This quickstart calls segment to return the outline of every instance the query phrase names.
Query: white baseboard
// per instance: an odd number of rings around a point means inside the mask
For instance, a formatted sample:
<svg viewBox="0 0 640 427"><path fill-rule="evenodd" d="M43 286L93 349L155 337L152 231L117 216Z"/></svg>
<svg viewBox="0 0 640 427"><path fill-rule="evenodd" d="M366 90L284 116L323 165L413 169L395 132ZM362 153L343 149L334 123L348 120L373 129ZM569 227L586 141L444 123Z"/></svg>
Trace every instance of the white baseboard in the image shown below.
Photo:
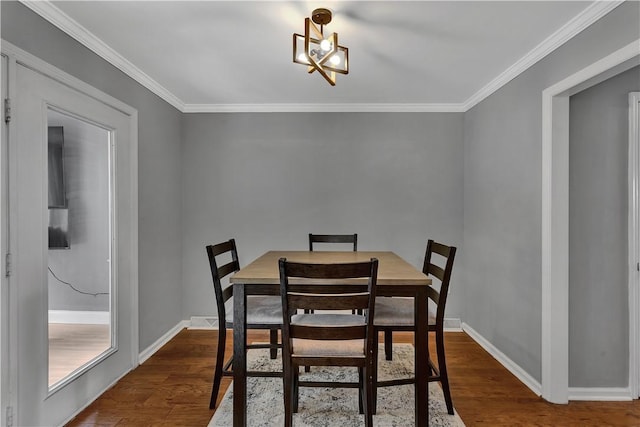
<svg viewBox="0 0 640 427"><path fill-rule="evenodd" d="M509 358L492 344L467 324L462 322L462 329L492 356L529 388L537 395L541 396L541 384L530 375L523 369Z"/></svg>
<svg viewBox="0 0 640 427"><path fill-rule="evenodd" d="M568 394L568 399L574 401L629 401L633 400L630 388L628 387L624 388L620 387L597 387L587 388L569 387Z"/></svg>
<svg viewBox="0 0 640 427"><path fill-rule="evenodd" d="M188 327L190 322L186 320L181 321L171 329L167 332L155 342L140 353L138 363L141 364L144 362L163 346L179 333L184 328Z"/></svg>
<svg viewBox="0 0 640 427"><path fill-rule="evenodd" d="M48 310L48 322L51 323L84 324L110 324L110 313L107 311L87 311L65 310Z"/></svg>

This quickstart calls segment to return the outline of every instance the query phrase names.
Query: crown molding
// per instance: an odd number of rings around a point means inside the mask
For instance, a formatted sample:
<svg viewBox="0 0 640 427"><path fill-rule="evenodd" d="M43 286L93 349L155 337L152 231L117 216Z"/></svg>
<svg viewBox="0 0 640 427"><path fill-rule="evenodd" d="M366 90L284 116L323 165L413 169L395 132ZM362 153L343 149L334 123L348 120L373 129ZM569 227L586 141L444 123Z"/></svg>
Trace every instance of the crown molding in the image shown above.
<svg viewBox="0 0 640 427"><path fill-rule="evenodd" d="M467 111L495 92L572 38L589 26L604 16L623 3L625 0L604 1L600 0L594 2L534 48L464 102L464 111Z"/></svg>
<svg viewBox="0 0 640 427"><path fill-rule="evenodd" d="M51 23L117 68L173 106L180 111L184 111L184 103L171 92L137 67L77 22L48 1L31 1L21 0L21 3Z"/></svg>
<svg viewBox="0 0 640 427"><path fill-rule="evenodd" d="M399 103L395 104L389 103L348 103L320 104L274 103L272 104L186 104L183 111L185 113L224 113L247 112L465 112L463 104L417 104Z"/></svg>
<svg viewBox="0 0 640 427"><path fill-rule="evenodd" d="M303 104L186 104L180 99L81 25L48 1L19 0L23 4L85 46L180 111L184 113L281 112L465 112L472 108L589 26L626 1L624 0L601 0L595 1L558 30L462 103L435 103L431 104L383 103Z"/></svg>

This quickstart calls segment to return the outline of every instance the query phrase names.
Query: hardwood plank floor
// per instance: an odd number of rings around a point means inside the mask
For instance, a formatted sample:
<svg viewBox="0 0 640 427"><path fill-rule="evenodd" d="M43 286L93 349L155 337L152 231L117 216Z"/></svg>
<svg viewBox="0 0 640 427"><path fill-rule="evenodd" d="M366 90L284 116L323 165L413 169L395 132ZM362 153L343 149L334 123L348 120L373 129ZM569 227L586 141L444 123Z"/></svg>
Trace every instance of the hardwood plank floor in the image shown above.
<svg viewBox="0 0 640 427"><path fill-rule="evenodd" d="M195 427L207 425L214 411L208 409L216 346L216 330L183 330L148 360L126 376L76 417L68 426L186 426ZM533 393L464 333L446 333L447 356L454 405L467 426L640 426L640 401L626 402L572 402L567 405L550 404ZM411 334L395 333L393 342L412 342ZM263 341L269 338L267 333L249 332L249 340ZM222 390L226 390L231 378L223 378ZM225 347L231 352L232 343L229 338Z"/></svg>

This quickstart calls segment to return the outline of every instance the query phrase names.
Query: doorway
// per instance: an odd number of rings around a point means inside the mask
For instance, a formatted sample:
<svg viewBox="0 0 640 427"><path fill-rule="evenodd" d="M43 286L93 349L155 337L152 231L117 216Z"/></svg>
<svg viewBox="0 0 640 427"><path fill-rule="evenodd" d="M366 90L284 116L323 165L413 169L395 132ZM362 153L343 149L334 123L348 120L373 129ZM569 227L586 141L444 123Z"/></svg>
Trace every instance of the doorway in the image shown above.
<svg viewBox="0 0 640 427"><path fill-rule="evenodd" d="M7 332L11 342L8 368L3 365L3 377L8 373L12 398L3 401L3 412L12 413L12 425L62 425L136 365L138 356L137 309L137 117L136 111L4 41L2 48L8 58L12 114L8 129L9 158L2 164L9 169L10 184L7 199L3 198L3 209L9 203L8 229L12 236L6 253L12 258L12 272L7 281L12 298L7 317L12 328ZM71 366L53 377L60 349L55 343L62 324L67 331L74 330L72 348L83 335L77 331L81 327L88 331L83 337L93 339L102 334L97 346Z"/></svg>
<svg viewBox="0 0 640 427"><path fill-rule="evenodd" d="M542 96L542 272L542 340L541 344L542 374L542 397L553 403L568 403L568 397L568 256L569 252L568 231L569 218L568 214L569 116L569 97L574 94L638 65L640 54L638 47L639 39L544 90ZM637 356L629 357L629 365L637 361ZM631 390L631 395L627 392L628 398L638 393ZM637 312L638 308L634 302L632 310Z"/></svg>

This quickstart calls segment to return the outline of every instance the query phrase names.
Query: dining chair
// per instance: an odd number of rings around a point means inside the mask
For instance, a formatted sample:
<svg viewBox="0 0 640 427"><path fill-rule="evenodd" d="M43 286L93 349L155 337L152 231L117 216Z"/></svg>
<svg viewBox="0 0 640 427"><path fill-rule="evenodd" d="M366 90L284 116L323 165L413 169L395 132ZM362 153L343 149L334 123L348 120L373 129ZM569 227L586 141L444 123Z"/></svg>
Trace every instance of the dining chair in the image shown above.
<svg viewBox="0 0 640 427"><path fill-rule="evenodd" d="M315 234L309 233L309 251L314 251L314 243L339 244L352 244L353 250L354 252L357 251L357 233L351 234ZM305 365L305 372L310 372L310 367ZM307 309L304 313L309 313L313 311ZM358 310L354 310L353 313L356 314Z"/></svg>
<svg viewBox="0 0 640 427"><path fill-rule="evenodd" d="M357 251L357 234L315 234L309 233L309 251L314 251L314 243L351 243L353 246L353 251Z"/></svg>
<svg viewBox="0 0 640 427"><path fill-rule="evenodd" d="M437 364L429 357L428 361L430 369L429 383L436 381L441 383L447 409L449 414L454 415L446 365L444 341L444 316L451 274L456 252L456 247L444 245L428 239L422 272L426 275L438 279L440 283L439 291L431 285L428 290L429 294L428 330L436 333L436 342ZM376 301L376 307L374 323L377 337L378 331L384 331L384 339L386 360L392 360L392 331L415 331L414 322L414 300L410 298L378 297ZM374 413L377 393L377 387L397 385L412 383L416 378L381 381L377 381L377 368L374 372ZM439 261L434 260L434 254L438 255ZM377 345L374 350L377 354L378 349Z"/></svg>
<svg viewBox="0 0 640 427"><path fill-rule="evenodd" d="M348 243L352 244L353 250L354 252L357 251L357 233L353 234L315 234L309 233L309 251L314 251L314 243L318 243L339 244Z"/></svg>
<svg viewBox="0 0 640 427"><path fill-rule="evenodd" d="M206 246L212 276L217 307L219 328L216 361L212 390L209 408L214 409L219 392L222 376L232 376L233 355L226 362L224 361L227 329L233 329L234 310L233 305L233 286L229 285L223 288L222 280L240 269L236 244L234 239L220 243ZM282 318L281 300L279 296L247 296L246 321L247 329L268 329L270 333L270 344L247 344L247 349L270 348L270 357L274 360L277 356L277 349L282 347L278 342L278 332L281 328ZM264 377L278 377L283 374L279 372L253 372L247 372L247 376Z"/></svg>
<svg viewBox="0 0 640 427"><path fill-rule="evenodd" d="M293 413L298 411L299 387L338 387L359 389L359 411L365 415L365 426L372 426L373 402L373 348L377 346L373 324L378 264L377 258L364 262L333 264L315 264L290 262L283 258L279 262L280 286L283 312L282 333L285 421L285 427L292 426ZM301 381L299 371L300 366L338 366L358 368L358 382ZM364 314L327 313L326 310L341 310L360 309ZM348 279L363 279L361 284L336 284ZM299 309L311 309L315 312L298 314ZM332 279L334 284L327 284L325 279ZM365 281L367 285L366 290L362 289Z"/></svg>

